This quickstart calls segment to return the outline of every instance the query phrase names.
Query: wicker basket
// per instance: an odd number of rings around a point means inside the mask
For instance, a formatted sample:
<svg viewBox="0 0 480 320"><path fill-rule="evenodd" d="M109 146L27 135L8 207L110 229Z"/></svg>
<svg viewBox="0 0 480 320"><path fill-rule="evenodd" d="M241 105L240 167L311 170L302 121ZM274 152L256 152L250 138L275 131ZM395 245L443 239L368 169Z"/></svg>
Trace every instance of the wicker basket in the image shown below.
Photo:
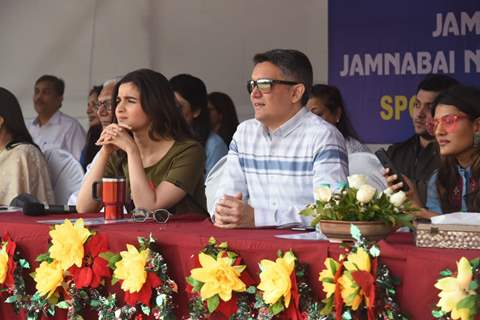
<svg viewBox="0 0 480 320"><path fill-rule="evenodd" d="M417 247L452 248L461 249L480 249L480 226L464 225L448 225L419 223L416 227L416 232L415 239Z"/></svg>

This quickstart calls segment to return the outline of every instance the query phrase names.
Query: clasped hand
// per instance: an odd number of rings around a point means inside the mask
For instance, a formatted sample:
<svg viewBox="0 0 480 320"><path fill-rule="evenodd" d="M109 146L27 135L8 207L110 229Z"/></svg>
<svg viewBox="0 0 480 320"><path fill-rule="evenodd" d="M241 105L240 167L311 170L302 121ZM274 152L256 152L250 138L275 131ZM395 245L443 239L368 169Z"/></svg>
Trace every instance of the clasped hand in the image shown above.
<svg viewBox="0 0 480 320"><path fill-rule="evenodd" d="M215 209L215 226L223 228L251 228L255 227L254 213L254 209L249 205L245 203L242 199L242 193L239 193L234 196L224 195L224 197L218 200Z"/></svg>
<svg viewBox="0 0 480 320"><path fill-rule="evenodd" d="M116 149L121 149L125 151L134 144L134 139L130 136L129 132L132 128L128 126L123 124L111 124L104 128L99 138L95 144L101 146L105 148L111 147L113 152Z"/></svg>

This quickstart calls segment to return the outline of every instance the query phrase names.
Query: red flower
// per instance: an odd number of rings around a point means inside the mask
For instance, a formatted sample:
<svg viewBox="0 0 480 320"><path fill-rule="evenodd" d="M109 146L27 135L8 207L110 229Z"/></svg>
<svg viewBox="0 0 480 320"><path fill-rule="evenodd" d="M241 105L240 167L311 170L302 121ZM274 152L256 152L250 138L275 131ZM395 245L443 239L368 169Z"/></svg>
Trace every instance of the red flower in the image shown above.
<svg viewBox="0 0 480 320"><path fill-rule="evenodd" d="M127 291L124 292L124 300L128 305L135 306L137 302L145 305L150 306L150 300L152 293L152 289L158 287L162 284L162 280L153 272L148 272L146 281L139 292L134 293L130 293Z"/></svg>
<svg viewBox="0 0 480 320"><path fill-rule="evenodd" d="M95 288L99 287L103 278L107 278L111 277L111 272L108 266L108 262L99 256L99 254L108 250L108 242L106 236L102 234L94 234L85 244L85 252L83 261L83 265L80 269L74 264L69 270L78 289L88 287Z"/></svg>
<svg viewBox="0 0 480 320"><path fill-rule="evenodd" d="M14 260L14 256L16 248L16 243L12 241L8 233L5 233L2 239L2 242L6 242L7 244L6 248L6 252L8 256L8 266L7 264L8 269L5 281L4 283L7 288L12 289L13 289L15 285L14 280L14 274L16 267L16 263Z"/></svg>

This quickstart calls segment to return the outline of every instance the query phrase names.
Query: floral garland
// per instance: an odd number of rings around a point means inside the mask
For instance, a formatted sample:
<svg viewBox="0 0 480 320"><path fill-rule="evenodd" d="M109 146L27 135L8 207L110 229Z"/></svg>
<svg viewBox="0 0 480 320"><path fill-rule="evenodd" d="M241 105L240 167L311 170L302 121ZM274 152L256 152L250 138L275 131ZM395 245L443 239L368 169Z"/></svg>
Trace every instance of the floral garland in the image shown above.
<svg viewBox="0 0 480 320"><path fill-rule="evenodd" d="M240 256L233 251L229 250L226 242L218 243L213 237L209 239L208 243L198 255L195 261L196 268L192 269L189 277L187 277L187 290L190 296L189 303L189 311L190 319L195 320L201 320L213 317L222 317L230 319L255 319L253 307L254 300L251 287L254 283L253 279L245 269Z"/></svg>
<svg viewBox="0 0 480 320"><path fill-rule="evenodd" d="M264 259L260 261L260 283L257 287L255 308L259 311L256 319L264 320L277 318L278 319L299 319L318 320L323 318L320 313L321 305L313 296L312 291L306 280L306 266L298 262L293 252L289 251L283 253L279 250L278 257L275 261Z"/></svg>
<svg viewBox="0 0 480 320"><path fill-rule="evenodd" d="M338 261L328 257L324 262L325 269L320 272L319 279L322 284L326 297L323 301L325 305L320 313L330 319L366 319L370 320L377 319L402 320L408 318L401 314L399 306L395 301L396 296L395 283L387 267L379 261L380 251L375 245L369 246L356 225L351 225L351 234L356 241L353 247L347 250L347 256L340 256Z"/></svg>
<svg viewBox="0 0 480 320"><path fill-rule="evenodd" d="M463 257L457 263L457 271L456 276L448 269L444 270L440 273L441 277L435 284L435 287L440 290L439 296L440 298L436 306L441 308L432 310L432 314L435 318L442 319L458 319L467 320L474 319L480 309L480 258L469 260Z"/></svg>
<svg viewBox="0 0 480 320"><path fill-rule="evenodd" d="M8 233L7 233L2 237L0 251L0 294L2 297L7 296L4 302L13 304L14 309L16 313L25 305L26 290L24 276L24 270L31 268L29 264L25 259L21 258L20 253L17 249L16 243L11 239Z"/></svg>
<svg viewBox="0 0 480 320"><path fill-rule="evenodd" d="M126 305L119 307L116 306L116 295L111 295L108 297L100 297L98 308L99 319L131 319L134 315L136 319L142 319L142 314L147 316L152 315L156 319L175 319L175 305L173 296L178 290L176 283L168 276L167 264L163 257L159 252L154 238L150 235L148 239L141 237L137 238L140 246L139 250L134 246L130 244L126 245L128 251L121 251L120 254L106 253L100 255L108 261L108 265L113 271L113 275L112 284L120 283L123 294L123 299Z"/></svg>
<svg viewBox="0 0 480 320"><path fill-rule="evenodd" d="M49 233L51 240L51 245L46 253L39 255L36 259L40 264L32 275L36 284L36 293L29 298L25 306L28 320L38 319L43 315L52 317L55 313L55 308L67 309L67 319L82 319L81 314L89 305L94 310L101 296L101 291L104 291L105 279L111 278L111 273L107 265L107 261L99 256L108 250L108 242L106 236L90 232L84 225L83 219L77 219L74 225L70 220L66 219L63 224L54 226Z"/></svg>

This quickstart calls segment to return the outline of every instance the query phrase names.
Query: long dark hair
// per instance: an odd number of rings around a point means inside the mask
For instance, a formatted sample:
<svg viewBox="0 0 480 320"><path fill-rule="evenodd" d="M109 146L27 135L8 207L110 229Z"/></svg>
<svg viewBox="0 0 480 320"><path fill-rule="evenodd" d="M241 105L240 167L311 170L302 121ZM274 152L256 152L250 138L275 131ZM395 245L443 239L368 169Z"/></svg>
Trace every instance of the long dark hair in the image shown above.
<svg viewBox="0 0 480 320"><path fill-rule="evenodd" d="M190 105L193 112L199 112L199 115L193 119L191 126L196 139L204 146L212 130L209 119L208 108L207 109L208 104L207 91L205 84L202 80L189 74L180 74L170 78L170 84L174 92L176 92L182 96Z"/></svg>
<svg viewBox="0 0 480 320"><path fill-rule="evenodd" d="M159 138L168 139L172 139L176 141L181 141L193 138L191 131L177 106L173 92L167 79L161 73L148 69L139 69L125 75L114 87L112 101L114 105L113 115L114 123L118 122L115 115L116 102L120 85L127 83L133 83L139 91L141 105L143 110L152 122L149 131L149 137L153 140L158 140Z"/></svg>
<svg viewBox="0 0 480 320"><path fill-rule="evenodd" d="M448 105L452 105L467 115L471 122L480 117L480 91L478 88L461 85L457 85L441 93L435 100L432 107L432 115L434 115L436 107L440 104ZM450 197L461 178L460 177L457 168L458 163L455 155L449 155L445 156L441 156L441 163L438 171L438 175L436 185L442 207L442 211L446 213L460 210L456 205L450 201ZM471 168L471 179L480 184L480 145L474 146L473 160ZM480 186L475 190L470 192L467 196L467 206L469 211L477 212L480 211Z"/></svg>
<svg viewBox="0 0 480 320"><path fill-rule="evenodd" d="M228 147L239 123L238 117L236 111L235 106L232 100L227 94L220 92L212 92L208 94L208 100L215 109L222 117L219 129L217 133L224 141Z"/></svg>
<svg viewBox="0 0 480 320"><path fill-rule="evenodd" d="M312 87L311 95L310 98L315 98L320 99L327 108L332 114L336 114L340 109L341 113L341 116L338 123L336 125L337 129L341 132L345 139L349 138L353 138L359 140L358 136L351 123L347 114L341 93L337 87L331 85L321 84L317 84Z"/></svg>
<svg viewBox="0 0 480 320"><path fill-rule="evenodd" d="M102 131L102 127L100 123L96 125L90 126L87 132L86 137L86 143L84 149L84 163L81 163L85 170L88 164L92 162L93 159L100 149L101 147L97 145L96 144L100 136Z"/></svg>
<svg viewBox="0 0 480 320"><path fill-rule="evenodd" d="M19 102L13 93L2 87L0 87L0 115L4 120L4 124L7 130L12 136L12 140L6 145L6 149L12 149L15 145L24 143L25 144L31 144L39 148L34 142L26 126Z"/></svg>

